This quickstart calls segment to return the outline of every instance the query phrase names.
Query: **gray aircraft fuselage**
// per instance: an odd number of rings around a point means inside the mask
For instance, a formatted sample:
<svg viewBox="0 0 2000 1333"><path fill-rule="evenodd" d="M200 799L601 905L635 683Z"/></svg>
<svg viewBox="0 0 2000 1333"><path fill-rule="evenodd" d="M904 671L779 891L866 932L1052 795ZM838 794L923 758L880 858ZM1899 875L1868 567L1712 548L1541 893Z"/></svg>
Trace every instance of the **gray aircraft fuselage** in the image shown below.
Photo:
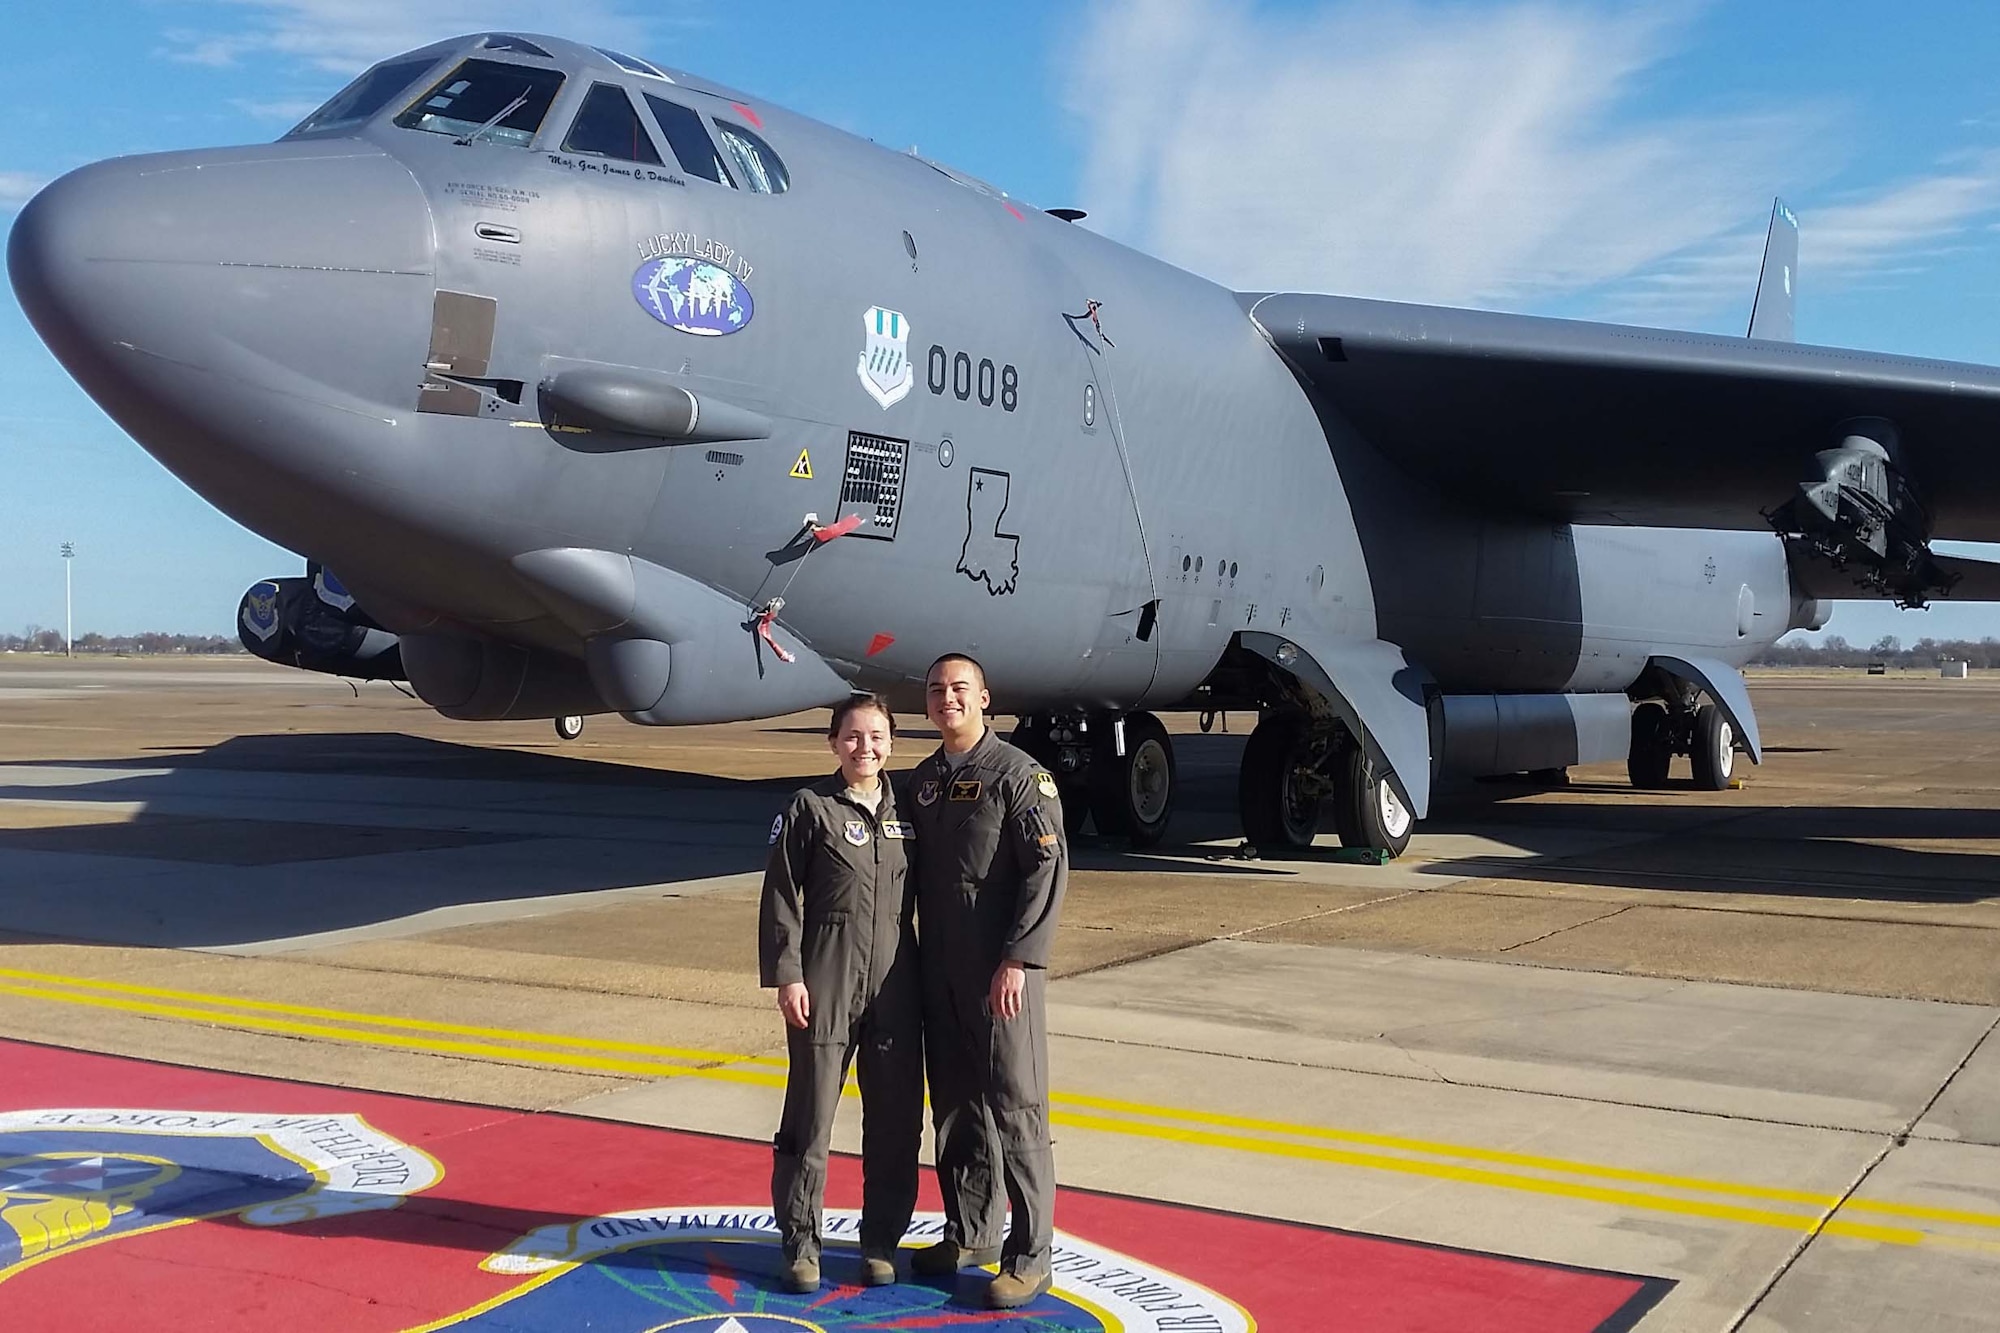
<svg viewBox="0 0 2000 1333"><path fill-rule="evenodd" d="M429 702L458 717L546 716L615 710L654 723L772 715L871 687L914 705L927 664L948 648L980 657L1002 710L1087 712L1195 707L1237 635L1394 645L1435 694L1621 694L1662 658L1739 665L1811 615L1775 532L1576 523L1440 489L1346 419L1256 317L1258 303L928 163L676 71L637 73L586 47L534 37L547 59L470 37L412 54L424 67L371 118L267 145L116 159L65 176L23 209L9 247L12 277L33 323L83 386L161 462L240 523L336 572L372 616L403 639L409 676ZM395 121L462 58L562 74L559 90L527 136L438 133ZM652 95L695 113L708 133L749 126L789 171L782 193L710 180L678 163ZM581 104L600 85L623 90L661 161L649 164L565 146ZM625 429L687 405L707 426ZM1495 423L1492 450L1534 451L1538 442ZM807 515L860 528L817 542Z"/></svg>

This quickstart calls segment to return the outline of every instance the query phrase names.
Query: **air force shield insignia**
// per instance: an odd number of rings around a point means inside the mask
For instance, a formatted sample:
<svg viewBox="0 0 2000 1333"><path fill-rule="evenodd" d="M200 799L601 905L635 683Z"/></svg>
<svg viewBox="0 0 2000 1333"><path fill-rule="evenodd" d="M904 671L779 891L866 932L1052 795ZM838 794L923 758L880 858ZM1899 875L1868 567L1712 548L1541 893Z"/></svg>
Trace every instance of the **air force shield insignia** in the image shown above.
<svg viewBox="0 0 2000 1333"><path fill-rule="evenodd" d="M865 822L858 819L849 819L844 822L844 836L849 843L858 846L865 846L870 840L870 833Z"/></svg>
<svg viewBox="0 0 2000 1333"><path fill-rule="evenodd" d="M877 306L864 311L865 343L856 369L862 386L884 410L905 398L913 383L913 373L907 351L910 326L903 314Z"/></svg>
<svg viewBox="0 0 2000 1333"><path fill-rule="evenodd" d="M916 793L917 802L920 806L929 807L937 801L940 789L937 781L933 779L927 779L920 784Z"/></svg>

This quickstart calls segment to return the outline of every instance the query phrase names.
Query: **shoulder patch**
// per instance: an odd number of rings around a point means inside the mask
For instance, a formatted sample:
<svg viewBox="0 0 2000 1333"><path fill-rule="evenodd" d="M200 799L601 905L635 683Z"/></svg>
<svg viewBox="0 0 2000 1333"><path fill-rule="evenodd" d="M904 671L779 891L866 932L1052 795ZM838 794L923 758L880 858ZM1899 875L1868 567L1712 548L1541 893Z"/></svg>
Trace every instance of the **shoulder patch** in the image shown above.
<svg viewBox="0 0 2000 1333"><path fill-rule="evenodd" d="M782 813L774 817L769 833L768 845L775 845L783 835L785 824L785 818Z"/></svg>
<svg viewBox="0 0 2000 1333"><path fill-rule="evenodd" d="M979 801L983 790L983 781L975 779L955 779L951 785L949 800L954 803L967 803Z"/></svg>
<svg viewBox="0 0 2000 1333"><path fill-rule="evenodd" d="M1058 785L1050 773L1043 771L1037 771L1034 775L1036 785L1038 790L1043 797L1049 799L1059 799Z"/></svg>

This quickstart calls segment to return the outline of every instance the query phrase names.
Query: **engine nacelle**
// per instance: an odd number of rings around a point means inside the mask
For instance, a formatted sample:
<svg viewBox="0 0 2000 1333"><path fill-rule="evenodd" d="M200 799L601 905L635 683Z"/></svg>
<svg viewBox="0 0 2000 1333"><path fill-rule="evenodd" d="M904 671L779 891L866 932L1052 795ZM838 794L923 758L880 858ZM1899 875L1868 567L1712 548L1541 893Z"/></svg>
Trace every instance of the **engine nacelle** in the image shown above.
<svg viewBox="0 0 2000 1333"><path fill-rule="evenodd" d="M480 636L448 634L405 635L401 655L411 684L423 701L445 716L457 720L480 721L543 719L604 713L611 710L595 689L583 662L573 658Z"/></svg>
<svg viewBox="0 0 2000 1333"><path fill-rule="evenodd" d="M306 576L263 580L248 590L239 605L238 637L248 651L265 660L301 669L359 679L406 680L397 637L375 623L332 574L311 563Z"/></svg>

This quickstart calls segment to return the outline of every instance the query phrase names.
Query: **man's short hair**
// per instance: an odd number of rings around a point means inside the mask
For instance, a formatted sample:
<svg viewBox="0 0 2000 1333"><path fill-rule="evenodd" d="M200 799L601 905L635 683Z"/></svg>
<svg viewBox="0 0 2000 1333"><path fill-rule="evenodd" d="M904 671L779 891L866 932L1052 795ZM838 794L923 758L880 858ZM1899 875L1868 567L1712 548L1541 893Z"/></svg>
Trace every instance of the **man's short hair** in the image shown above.
<svg viewBox="0 0 2000 1333"><path fill-rule="evenodd" d="M982 665L978 660L966 654L957 652L949 652L936 658L928 669L926 675L927 685L931 675L941 666L950 662L962 662L971 667L982 690L988 688L986 674Z"/></svg>

